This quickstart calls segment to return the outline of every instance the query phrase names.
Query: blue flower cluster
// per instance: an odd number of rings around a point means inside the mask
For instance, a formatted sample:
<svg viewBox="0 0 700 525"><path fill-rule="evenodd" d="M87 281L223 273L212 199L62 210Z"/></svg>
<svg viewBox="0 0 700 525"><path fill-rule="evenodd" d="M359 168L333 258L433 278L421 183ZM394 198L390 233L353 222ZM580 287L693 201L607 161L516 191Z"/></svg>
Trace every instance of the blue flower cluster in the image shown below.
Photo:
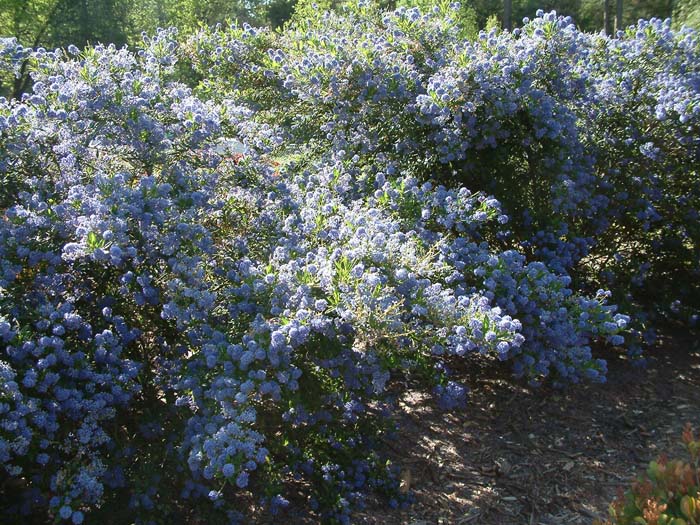
<svg viewBox="0 0 700 525"><path fill-rule="evenodd" d="M0 77L7 81L19 78L21 70L22 64L29 56L32 50L24 47L20 44L15 37L0 37Z"/></svg>
<svg viewBox="0 0 700 525"><path fill-rule="evenodd" d="M469 389L448 373L448 365L469 355L508 362L531 385L604 381L607 364L594 356L595 345L624 346L630 320L607 303L611 293L590 286L608 277L641 283L697 250L696 194L687 158L697 152L697 39L693 33L674 34L661 22L640 23L635 32L613 39L579 33L568 20L544 13L515 34L490 32L474 42L462 42L451 10L379 12L362 2L342 15L322 14L277 33L245 26L204 30L181 44L174 30L158 31L136 52L109 46L30 51L33 91L18 101L0 100L0 449L0 466L17 496L3 515L45 514L58 523L80 524L86 517L117 511L129 522L149 523L168 514L233 522L241 518L234 503L250 494L277 513L290 505L288 486L308 487L309 510L325 521L345 523L370 489L401 503L396 473L377 451L390 426L394 379L409 372L428 379L440 407L461 410ZM673 223L677 252L662 251L667 215L681 205L687 214ZM203 79L195 88L180 81L188 62ZM625 251L637 250L638 272L629 276ZM643 60L653 65L632 78L629 65ZM15 53L17 45L3 41L0 56ZM617 142L602 140L613 129Z"/></svg>

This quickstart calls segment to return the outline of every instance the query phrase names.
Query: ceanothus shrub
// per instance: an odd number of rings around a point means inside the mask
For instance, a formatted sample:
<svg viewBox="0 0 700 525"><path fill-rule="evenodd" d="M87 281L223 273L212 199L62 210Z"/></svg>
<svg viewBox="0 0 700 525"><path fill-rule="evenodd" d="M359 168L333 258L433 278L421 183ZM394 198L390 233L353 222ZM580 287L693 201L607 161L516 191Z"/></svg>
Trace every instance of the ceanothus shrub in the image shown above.
<svg viewBox="0 0 700 525"><path fill-rule="evenodd" d="M509 34L497 35L495 31L476 42L459 41L457 25L450 18L455 12L436 10L424 15L416 8L381 14L368 5L349 6L343 14L325 13L290 27L275 40L250 28L204 30L190 42L192 61L204 77L203 90L214 83L254 105L263 117L284 124L290 146L308 150L311 155L329 156L330 152L341 152L371 172L399 173L496 194L509 211L518 248L545 255L560 272L572 268L586 252L591 240L569 233L569 226L608 202L593 192L597 183L579 138L575 114L560 99L573 97L585 85L579 78L567 82L570 66L564 59L577 49L566 42L555 47L542 39L515 39ZM253 61L239 61L240 49L256 49ZM278 93L261 100L259 78L265 78L267 93Z"/></svg>
<svg viewBox="0 0 700 525"><path fill-rule="evenodd" d="M22 72L22 65L32 50L24 47L20 44L15 37L0 37L0 82L8 87L4 90L10 91L10 85L14 88L21 78ZM5 94L0 90L0 95Z"/></svg>
<svg viewBox="0 0 700 525"><path fill-rule="evenodd" d="M616 38L599 41L580 68L589 71L590 90L585 100L578 104L580 119L587 132L583 137L587 148L594 153L597 171L602 177L605 193L611 205L604 215L611 226L596 241L591 268L599 273L603 285L628 296L630 301L655 302L662 312L695 324L700 307L698 281L700 274L700 175L697 167L700 160L700 41L697 32L686 29L672 32L669 21L654 20L638 22Z"/></svg>
<svg viewBox="0 0 700 525"><path fill-rule="evenodd" d="M175 43L166 31L147 41L148 46L139 55L109 47L68 50L79 57L66 61L61 52L33 54L34 92L21 103L2 103L3 178L11 182L13 191L4 196L0 252L2 256L0 287L3 349L2 462L8 475L24 481L18 511L22 514L48 506L55 519L81 522L84 509L100 505L109 489L135 491L134 477L155 475L154 467L182 446L186 417L173 400L189 355L219 336L207 324L217 296L208 280L216 244L211 223L227 202L218 195L216 167L224 131L245 141L254 127L238 118L247 113L230 106L216 106L193 97L188 87L171 81ZM165 436L169 441L150 458L134 436L141 436L146 443ZM134 508L155 509L147 494L135 492L130 505ZM249 428L238 436L249 444L260 441ZM143 473L134 457L152 461ZM265 141L264 126L255 136Z"/></svg>
<svg viewBox="0 0 700 525"><path fill-rule="evenodd" d="M339 150L322 157L288 156L282 141L292 133L266 123L265 109L240 106L225 89L194 91L176 80L181 50L172 31L160 31L136 53L110 46L33 52L29 60L35 89L20 101L0 100L0 174L6 184L0 210L0 461L6 494L2 500L3 516L79 524L88 518L145 523L166 519L238 521L253 497L275 513L288 506L295 484L308 487L306 512L314 512L324 521L345 523L370 489L398 504L398 481L380 453L379 439L389 428L391 377L413 371L428 378L441 406L456 411L465 404L467 387L445 373L450 362L477 353L513 363L516 374L537 385L549 376L557 383L604 380L605 363L594 358L590 348L597 340L620 346L627 319L605 303L605 293L589 298L572 291L569 279L501 244L508 220L497 200L482 192L425 183L408 174L387 176Z"/></svg>
<svg viewBox="0 0 700 525"><path fill-rule="evenodd" d="M320 13L291 25L279 34L238 26L203 31L188 41L188 54L202 78L202 93L234 94L262 119L283 128L288 155L331 162L338 156L351 160L370 181L379 171L389 177L408 176L495 195L510 218L509 236L501 235L501 242L558 273L571 275L575 288L590 291L611 286L617 299L636 309L678 314L692 323L698 294L697 180L698 37L692 30L672 31L666 22L643 22L614 38L578 31L570 19L542 12L514 32L485 31L473 42L459 39L454 7L422 13L416 8L381 13L366 2L345 6L341 13Z"/></svg>

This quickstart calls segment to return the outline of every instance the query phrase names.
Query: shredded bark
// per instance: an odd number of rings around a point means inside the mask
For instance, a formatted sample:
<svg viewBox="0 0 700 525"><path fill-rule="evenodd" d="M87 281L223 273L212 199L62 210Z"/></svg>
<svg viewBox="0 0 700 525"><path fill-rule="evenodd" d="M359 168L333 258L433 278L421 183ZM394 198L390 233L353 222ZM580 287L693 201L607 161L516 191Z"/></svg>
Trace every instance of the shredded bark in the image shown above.
<svg viewBox="0 0 700 525"><path fill-rule="evenodd" d="M352 523L397 525L460 524L538 525L589 524L595 519L607 517L607 508L619 489L623 489L661 453L681 455L680 435L686 421L700 428L700 341L690 336L663 337L650 352L646 369L635 368L621 356L609 355L608 383L601 385L580 385L559 392L547 387L532 389L509 377L507 370L494 364L467 363L457 374L472 390L468 407L461 413L445 414L430 396L409 389L402 398L397 418L400 428L398 439L386 443L389 456L402 470L402 490L411 489L416 501L405 510L392 510L379 500L353 516Z"/></svg>

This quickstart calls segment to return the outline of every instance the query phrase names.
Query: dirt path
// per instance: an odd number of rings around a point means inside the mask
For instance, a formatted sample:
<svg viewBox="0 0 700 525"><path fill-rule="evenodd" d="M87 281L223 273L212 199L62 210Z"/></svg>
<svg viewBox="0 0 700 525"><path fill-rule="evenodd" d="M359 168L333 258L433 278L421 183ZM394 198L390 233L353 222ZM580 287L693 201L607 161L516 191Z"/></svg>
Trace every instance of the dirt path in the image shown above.
<svg viewBox="0 0 700 525"><path fill-rule="evenodd" d="M680 454L680 431L687 420L700 429L700 341L690 337L661 338L656 348L649 353L650 363L646 369L635 369L617 356L609 356L609 380L607 384L576 387L562 393L547 388L529 389L509 378L505 369L471 363L459 375L472 389L469 406L462 414L446 414L436 408L430 397L410 391L402 398L399 439L388 444L392 460L403 468L405 480L415 495L415 503L405 511L391 510L379 504L353 516L353 523L372 524L466 524L531 525L589 524L597 517L606 517L609 503L620 487L627 487L630 480L661 452Z"/></svg>

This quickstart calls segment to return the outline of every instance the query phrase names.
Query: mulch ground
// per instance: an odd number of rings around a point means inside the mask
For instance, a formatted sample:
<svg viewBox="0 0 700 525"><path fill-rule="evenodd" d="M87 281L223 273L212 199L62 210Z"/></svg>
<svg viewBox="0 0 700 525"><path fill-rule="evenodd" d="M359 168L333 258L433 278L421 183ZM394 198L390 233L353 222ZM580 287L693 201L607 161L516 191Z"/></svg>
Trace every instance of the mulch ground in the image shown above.
<svg viewBox="0 0 700 525"><path fill-rule="evenodd" d="M562 392L546 388L531 389L510 378L508 370L495 364L468 363L458 375L472 390L468 407L459 414L447 414L436 407L431 397L409 389L402 399L397 417L400 428L397 440L386 442L391 459L402 468L403 485L415 495L415 503L405 510L392 510L380 502L353 516L352 523L394 525L462 524L535 525L590 524L594 519L607 517L607 507L620 488L628 488L630 481L661 453L682 456L681 431L687 421L700 430L700 341L690 336L676 337L662 337L648 354L650 364L644 369L636 368L620 356L610 355L608 381L605 385L577 386Z"/></svg>

